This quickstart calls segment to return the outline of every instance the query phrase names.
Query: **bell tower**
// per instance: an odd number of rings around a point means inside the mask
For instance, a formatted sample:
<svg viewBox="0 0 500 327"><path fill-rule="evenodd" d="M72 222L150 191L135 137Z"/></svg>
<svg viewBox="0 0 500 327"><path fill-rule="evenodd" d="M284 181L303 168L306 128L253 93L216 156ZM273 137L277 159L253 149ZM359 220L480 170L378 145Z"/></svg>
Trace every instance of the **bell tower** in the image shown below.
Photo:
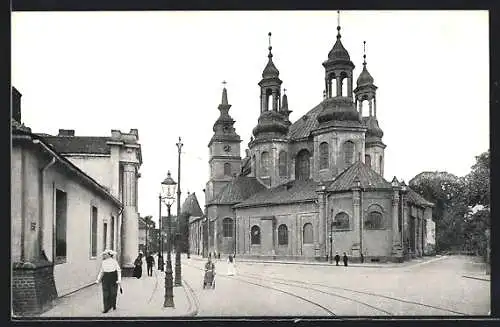
<svg viewBox="0 0 500 327"><path fill-rule="evenodd" d="M232 178L240 172L241 168L240 143L241 141L240 137L236 132L234 126L234 121L229 114L229 110L231 106L228 102L227 91L225 86L226 82L224 80L223 85L222 98L221 103L218 107L220 114L213 127L214 134L211 139L208 145L209 151L209 168L210 166L209 179L206 189L206 203L211 202L225 185L230 182Z"/></svg>

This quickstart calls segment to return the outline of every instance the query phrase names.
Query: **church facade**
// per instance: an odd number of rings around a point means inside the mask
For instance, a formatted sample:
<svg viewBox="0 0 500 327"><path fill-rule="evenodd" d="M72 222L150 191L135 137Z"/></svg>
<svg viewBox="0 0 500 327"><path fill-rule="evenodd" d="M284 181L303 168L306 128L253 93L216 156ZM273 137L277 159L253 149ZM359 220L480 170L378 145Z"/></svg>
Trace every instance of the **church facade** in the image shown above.
<svg viewBox="0 0 500 327"><path fill-rule="evenodd" d="M222 100L219 106L220 115L213 127L214 134L209 143L210 177L205 189L208 238L208 251L247 257L326 260L337 252L341 255L345 253L355 261L401 261L407 258L424 255L424 251L433 240L433 236L426 232L433 225L431 204L394 177L390 183L384 179L385 145L383 141L383 132L377 121L376 85L367 68L366 59L354 86L354 65L341 41L340 26L338 26L337 40L323 63L325 87L323 100L295 122L290 121L287 95L282 93L279 72L273 61L272 47L269 46L268 62L263 71L260 86L260 114L244 158L240 154L240 136L236 133L225 86L222 92Z"/></svg>

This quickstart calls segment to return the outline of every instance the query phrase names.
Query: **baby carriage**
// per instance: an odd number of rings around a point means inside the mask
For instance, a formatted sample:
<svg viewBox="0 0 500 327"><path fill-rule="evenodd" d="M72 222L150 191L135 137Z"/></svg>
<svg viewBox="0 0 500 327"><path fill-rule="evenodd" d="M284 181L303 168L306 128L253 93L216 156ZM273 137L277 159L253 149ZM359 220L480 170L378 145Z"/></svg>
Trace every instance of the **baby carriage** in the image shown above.
<svg viewBox="0 0 500 327"><path fill-rule="evenodd" d="M215 277L216 273L215 272L215 268L214 264L210 262L205 265L205 269L203 283L203 288L210 288L214 289L215 287Z"/></svg>

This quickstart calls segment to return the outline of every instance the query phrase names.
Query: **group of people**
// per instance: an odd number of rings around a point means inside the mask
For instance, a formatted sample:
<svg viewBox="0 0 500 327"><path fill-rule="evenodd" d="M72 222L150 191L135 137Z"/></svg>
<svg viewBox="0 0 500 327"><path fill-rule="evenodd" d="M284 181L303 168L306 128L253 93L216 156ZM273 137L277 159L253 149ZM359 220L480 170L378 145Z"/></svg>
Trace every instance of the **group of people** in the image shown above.
<svg viewBox="0 0 500 327"><path fill-rule="evenodd" d="M142 271L143 257L144 255L142 251L139 251L139 255L138 256L134 261L134 266L133 277L140 278L142 277ZM153 269L155 261L155 260L151 252L148 252L146 256L147 274L149 276L153 276Z"/></svg>
<svg viewBox="0 0 500 327"><path fill-rule="evenodd" d="M346 252L343 253L343 259L342 257L344 265L344 266L348 266L348 258ZM339 266L340 256L337 251L336 254L334 258L336 263L336 266Z"/></svg>

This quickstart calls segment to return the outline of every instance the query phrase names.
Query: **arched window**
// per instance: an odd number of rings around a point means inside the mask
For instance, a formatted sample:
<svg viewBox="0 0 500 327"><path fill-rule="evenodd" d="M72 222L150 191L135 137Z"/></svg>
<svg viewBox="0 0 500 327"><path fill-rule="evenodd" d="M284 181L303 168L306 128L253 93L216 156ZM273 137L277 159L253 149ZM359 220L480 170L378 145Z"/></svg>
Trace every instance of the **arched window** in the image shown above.
<svg viewBox="0 0 500 327"><path fill-rule="evenodd" d="M233 219L229 218L224 218L223 221L223 237L233 237Z"/></svg>
<svg viewBox="0 0 500 327"><path fill-rule="evenodd" d="M371 169L371 156L369 154L365 154L365 164L369 166Z"/></svg>
<svg viewBox="0 0 500 327"><path fill-rule="evenodd" d="M279 156L279 176L282 177L286 177L287 175L287 153L284 151L280 151Z"/></svg>
<svg viewBox="0 0 500 327"><path fill-rule="evenodd" d="M339 212L335 217L333 221L333 229L343 230L345 229L349 229L349 216L344 212Z"/></svg>
<svg viewBox="0 0 500 327"><path fill-rule="evenodd" d="M251 244L260 244L260 229L258 226L254 225L251 229Z"/></svg>
<svg viewBox="0 0 500 327"><path fill-rule="evenodd" d="M229 163L224 163L224 175L227 176L231 176L231 164Z"/></svg>
<svg viewBox="0 0 500 327"><path fill-rule="evenodd" d="M295 177L296 180L308 180L310 175L310 154L308 150L304 149L298 153L296 158Z"/></svg>
<svg viewBox="0 0 500 327"><path fill-rule="evenodd" d="M271 89L267 89L266 92L267 105L266 110L273 110L273 105L274 97Z"/></svg>
<svg viewBox="0 0 500 327"><path fill-rule="evenodd" d="M311 223L306 223L303 228L303 243L305 244L309 244L313 243L313 227Z"/></svg>
<svg viewBox="0 0 500 327"><path fill-rule="evenodd" d="M326 142L322 142L319 147L320 159L320 169L327 169L329 166L329 154L328 143Z"/></svg>
<svg viewBox="0 0 500 327"><path fill-rule="evenodd" d="M354 142L350 141L346 141L345 143L344 141L343 147L344 161L346 166L350 166L353 162L354 156L354 149L355 147Z"/></svg>
<svg viewBox="0 0 500 327"><path fill-rule="evenodd" d="M341 93L340 95L345 97L349 95L347 90L348 90L349 79L346 73L344 72L342 72L341 75Z"/></svg>
<svg viewBox="0 0 500 327"><path fill-rule="evenodd" d="M374 205L370 207L369 212L365 219L364 225L365 229L383 229L384 227L384 223L381 206L376 205Z"/></svg>
<svg viewBox="0 0 500 327"><path fill-rule="evenodd" d="M281 224L278 228L278 244L281 245L287 245L288 243L288 232L287 227L285 224Z"/></svg>
<svg viewBox="0 0 500 327"><path fill-rule="evenodd" d="M261 163L260 176L268 176L269 174L269 170L270 162L269 153L267 152L262 152L261 155Z"/></svg>

